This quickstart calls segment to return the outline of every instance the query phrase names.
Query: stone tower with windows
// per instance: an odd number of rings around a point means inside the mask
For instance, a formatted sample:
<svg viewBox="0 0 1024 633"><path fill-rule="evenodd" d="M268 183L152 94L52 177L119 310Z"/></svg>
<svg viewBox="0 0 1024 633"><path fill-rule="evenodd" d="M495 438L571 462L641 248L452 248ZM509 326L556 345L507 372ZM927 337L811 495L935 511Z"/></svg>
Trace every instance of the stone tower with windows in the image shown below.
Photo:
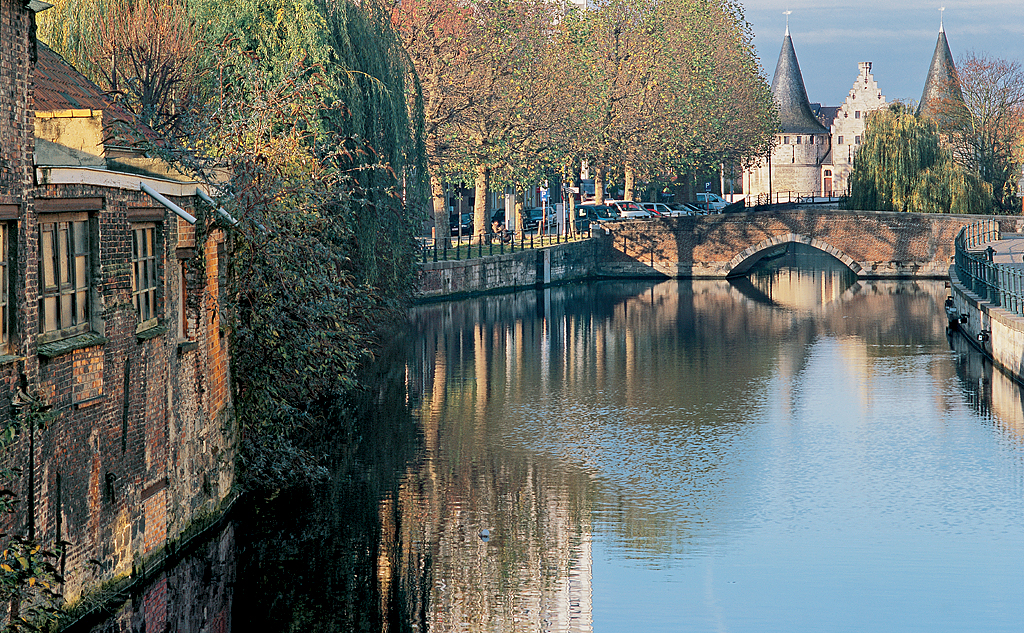
<svg viewBox="0 0 1024 633"><path fill-rule="evenodd" d="M787 27L771 88L779 112L781 126L775 140L775 145L769 157L744 173L744 190L754 202L759 195L770 194L775 198L786 200L797 195L822 195L821 167L829 158L831 147L830 133L815 116L810 106L790 33Z"/></svg>

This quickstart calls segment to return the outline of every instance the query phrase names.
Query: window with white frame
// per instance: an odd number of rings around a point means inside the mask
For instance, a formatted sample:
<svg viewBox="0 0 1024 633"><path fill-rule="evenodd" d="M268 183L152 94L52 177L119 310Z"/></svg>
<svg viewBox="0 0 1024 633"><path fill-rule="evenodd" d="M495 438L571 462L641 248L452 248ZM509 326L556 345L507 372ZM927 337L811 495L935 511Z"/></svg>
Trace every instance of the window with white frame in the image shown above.
<svg viewBox="0 0 1024 633"><path fill-rule="evenodd" d="M88 213L60 213L41 216L39 227L39 272L40 286L39 315L42 340L53 340L85 332L90 329L91 240Z"/></svg>
<svg viewBox="0 0 1024 633"><path fill-rule="evenodd" d="M133 301L138 318L138 329L143 330L158 325L157 299L158 277L158 267L155 223L134 223L132 227L132 291Z"/></svg>

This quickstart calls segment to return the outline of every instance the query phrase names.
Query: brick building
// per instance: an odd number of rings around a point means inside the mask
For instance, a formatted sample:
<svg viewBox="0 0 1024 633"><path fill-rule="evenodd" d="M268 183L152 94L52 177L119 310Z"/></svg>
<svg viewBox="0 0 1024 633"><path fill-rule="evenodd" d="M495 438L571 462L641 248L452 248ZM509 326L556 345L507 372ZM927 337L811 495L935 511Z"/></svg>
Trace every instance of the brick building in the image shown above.
<svg viewBox="0 0 1024 633"><path fill-rule="evenodd" d="M11 465L21 468L21 481L13 484L22 499L6 530L33 536L47 546L63 541L69 544L59 564L65 574L64 596L73 602L101 584L127 578L159 560L165 547L220 509L232 494L235 446L227 342L217 303L224 262L224 230L197 218L208 210L197 198L197 186L160 164L119 145L111 120L123 114L95 86L34 38L34 11L42 7L19 0L0 0L0 237L0 405L0 427L20 425L35 401L49 407L54 418L41 430L24 429L6 455Z"/></svg>

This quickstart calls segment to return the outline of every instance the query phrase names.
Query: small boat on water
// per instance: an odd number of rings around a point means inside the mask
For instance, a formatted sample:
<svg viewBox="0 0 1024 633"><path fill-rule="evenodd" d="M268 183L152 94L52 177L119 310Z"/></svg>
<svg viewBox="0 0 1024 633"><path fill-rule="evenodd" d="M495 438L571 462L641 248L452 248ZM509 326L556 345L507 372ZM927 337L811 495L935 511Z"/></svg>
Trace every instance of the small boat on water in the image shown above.
<svg viewBox="0 0 1024 633"><path fill-rule="evenodd" d="M945 303L945 310L949 327L955 329L959 322L959 314L957 311L953 297L951 296L946 298Z"/></svg>

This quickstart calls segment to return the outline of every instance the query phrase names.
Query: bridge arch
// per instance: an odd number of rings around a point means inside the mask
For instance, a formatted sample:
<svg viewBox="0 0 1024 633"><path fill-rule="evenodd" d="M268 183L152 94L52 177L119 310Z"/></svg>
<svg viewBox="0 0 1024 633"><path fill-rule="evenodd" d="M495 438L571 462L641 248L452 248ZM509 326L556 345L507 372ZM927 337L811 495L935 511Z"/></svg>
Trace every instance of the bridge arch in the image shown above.
<svg viewBox="0 0 1024 633"><path fill-rule="evenodd" d="M744 275L758 261L774 248L790 243L798 243L808 245L837 259L849 268L856 274L860 275L862 267L845 253L825 241L794 233L789 233L766 239L755 245L748 247L731 259L727 267L727 276L733 276Z"/></svg>

